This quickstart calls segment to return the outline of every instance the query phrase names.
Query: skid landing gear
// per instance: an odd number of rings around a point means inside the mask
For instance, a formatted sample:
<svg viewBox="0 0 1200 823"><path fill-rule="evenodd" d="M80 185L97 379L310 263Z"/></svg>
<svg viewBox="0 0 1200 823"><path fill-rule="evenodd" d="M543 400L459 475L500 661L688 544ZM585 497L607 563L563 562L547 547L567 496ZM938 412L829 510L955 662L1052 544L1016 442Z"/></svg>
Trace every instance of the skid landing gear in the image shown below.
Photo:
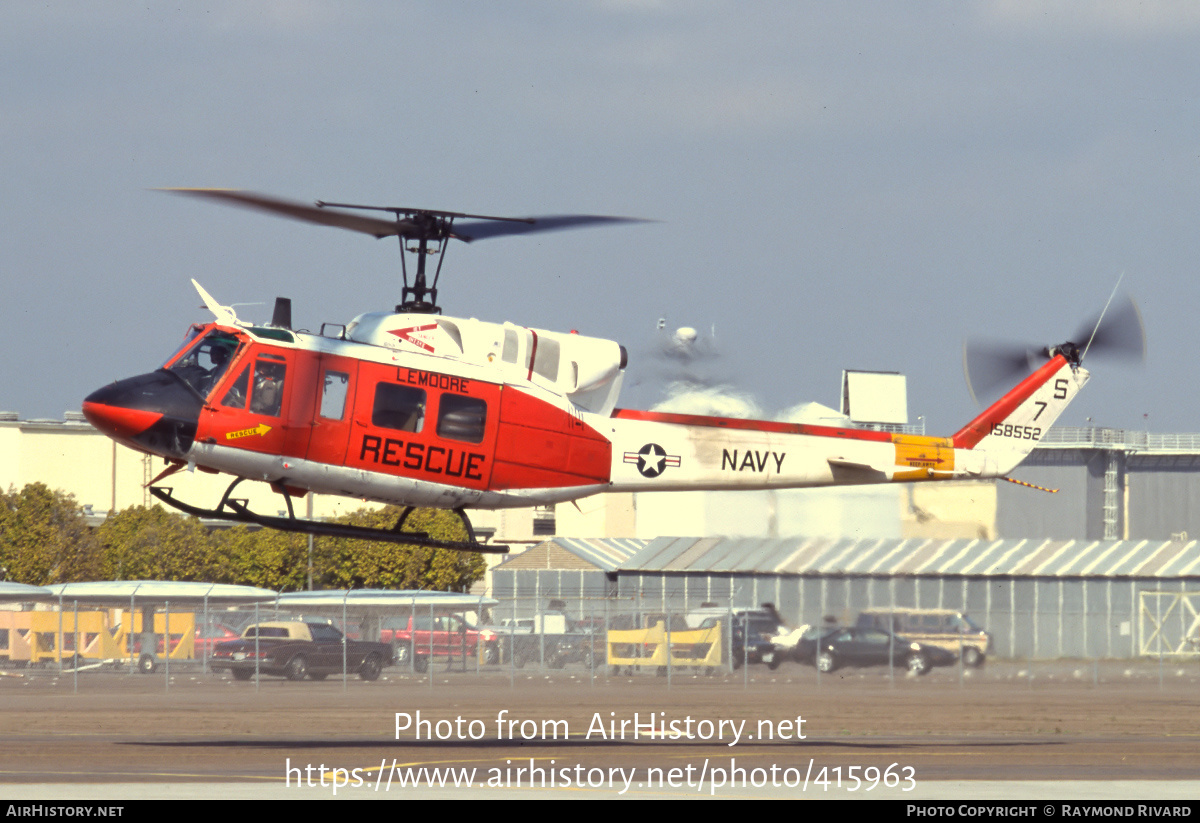
<svg viewBox="0 0 1200 823"><path fill-rule="evenodd" d="M160 501L188 514L201 518L211 518L256 525L282 530L324 536L380 541L470 552L508 554L508 545L479 543L464 508L452 510L464 523L469 539L465 541L450 541L431 538L427 533L402 531L403 525L415 508L409 506L404 509L396 524L390 529L356 526L296 518L290 495L274 483L273 488L281 493L287 505L288 517L260 515L250 510L246 499L236 499L231 496L234 489L244 478L237 478L228 487L216 509L202 509L185 503L175 498L171 487L150 487L150 492Z"/></svg>

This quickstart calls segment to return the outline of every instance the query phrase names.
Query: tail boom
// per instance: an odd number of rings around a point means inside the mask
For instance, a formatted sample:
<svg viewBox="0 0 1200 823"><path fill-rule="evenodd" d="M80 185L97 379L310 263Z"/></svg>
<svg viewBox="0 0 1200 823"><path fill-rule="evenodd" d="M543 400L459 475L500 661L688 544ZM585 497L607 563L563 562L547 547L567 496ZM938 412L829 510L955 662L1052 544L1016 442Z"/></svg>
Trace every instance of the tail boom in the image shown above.
<svg viewBox="0 0 1200 823"><path fill-rule="evenodd" d="M1087 380L1088 372L1059 353L950 438L809 425L617 409L610 418L596 419L593 425L613 443L609 491L658 491L764 489L1003 477L1027 456Z"/></svg>

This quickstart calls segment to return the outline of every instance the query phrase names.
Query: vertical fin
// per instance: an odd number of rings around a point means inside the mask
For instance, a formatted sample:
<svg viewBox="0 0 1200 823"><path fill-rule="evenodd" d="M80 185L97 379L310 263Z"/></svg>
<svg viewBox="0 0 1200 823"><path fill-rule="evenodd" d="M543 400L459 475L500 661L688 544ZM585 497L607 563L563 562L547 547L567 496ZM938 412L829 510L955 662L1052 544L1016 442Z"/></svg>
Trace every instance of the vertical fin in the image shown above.
<svg viewBox="0 0 1200 823"><path fill-rule="evenodd" d="M1074 365L1061 354L1056 354L1052 359L1026 378L953 436L952 441L956 449L978 450L996 453L996 466L1003 466L1012 461L1012 465L999 473L1004 474L1029 454L1087 381L1090 374L1084 369Z"/></svg>

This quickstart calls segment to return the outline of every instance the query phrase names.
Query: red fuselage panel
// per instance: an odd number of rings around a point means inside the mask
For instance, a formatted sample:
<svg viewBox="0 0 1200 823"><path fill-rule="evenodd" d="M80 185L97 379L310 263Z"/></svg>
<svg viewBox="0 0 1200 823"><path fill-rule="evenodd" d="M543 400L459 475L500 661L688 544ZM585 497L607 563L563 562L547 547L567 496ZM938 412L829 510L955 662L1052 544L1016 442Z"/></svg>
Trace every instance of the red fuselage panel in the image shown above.
<svg viewBox="0 0 1200 823"><path fill-rule="evenodd" d="M483 491L576 486L608 482L612 447L604 437L569 412L512 387L465 377L252 342L240 351L223 379L212 390L201 414L199 442L391 475Z"/></svg>
<svg viewBox="0 0 1200 823"><path fill-rule="evenodd" d="M497 431L500 387L494 383L369 362L360 362L354 392L354 405L344 466L479 490L489 489Z"/></svg>
<svg viewBox="0 0 1200 823"><path fill-rule="evenodd" d="M493 489L542 488L606 483L610 480L611 444L600 433L568 412L508 386L503 391L500 412L500 427L497 440L492 485Z"/></svg>

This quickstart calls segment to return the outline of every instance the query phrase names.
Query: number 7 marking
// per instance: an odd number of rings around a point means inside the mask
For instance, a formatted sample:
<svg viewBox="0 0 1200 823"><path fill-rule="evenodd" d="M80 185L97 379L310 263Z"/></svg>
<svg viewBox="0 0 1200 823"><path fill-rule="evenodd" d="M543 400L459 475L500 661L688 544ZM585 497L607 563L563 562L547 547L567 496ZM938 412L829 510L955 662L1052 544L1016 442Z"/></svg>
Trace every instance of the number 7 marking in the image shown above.
<svg viewBox="0 0 1200 823"><path fill-rule="evenodd" d="M1036 421L1044 411L1047 406L1047 403L1040 401L1035 401L1035 404L1040 407L1037 413L1032 420Z"/></svg>

